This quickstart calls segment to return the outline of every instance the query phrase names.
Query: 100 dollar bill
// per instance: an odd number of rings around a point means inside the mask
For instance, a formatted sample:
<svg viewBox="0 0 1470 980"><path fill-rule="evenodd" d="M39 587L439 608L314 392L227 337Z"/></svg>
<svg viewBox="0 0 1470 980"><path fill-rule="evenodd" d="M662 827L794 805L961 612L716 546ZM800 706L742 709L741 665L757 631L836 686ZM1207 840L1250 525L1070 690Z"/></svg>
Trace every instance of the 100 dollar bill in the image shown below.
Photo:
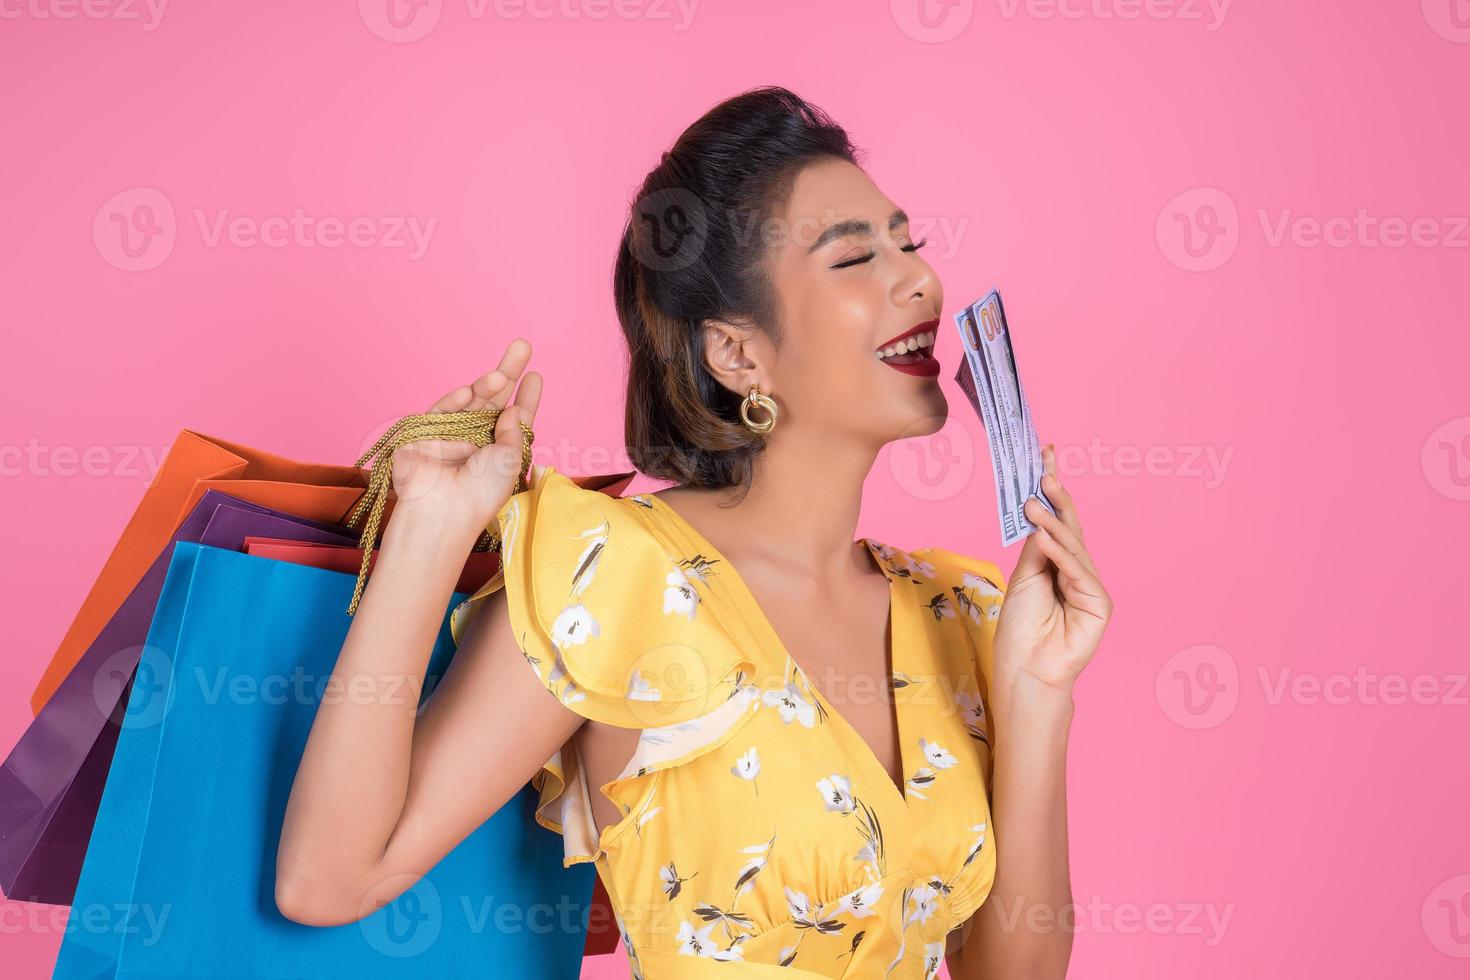
<svg viewBox="0 0 1470 980"><path fill-rule="evenodd" d="M999 293L994 289L954 315L965 360L956 373L956 380L985 425L994 472L1003 546L1011 545L1035 530L1035 526L1025 515L1024 504L1033 494L1053 514L1056 510L1039 486L1044 470L1040 448L1016 365L1014 352Z"/></svg>

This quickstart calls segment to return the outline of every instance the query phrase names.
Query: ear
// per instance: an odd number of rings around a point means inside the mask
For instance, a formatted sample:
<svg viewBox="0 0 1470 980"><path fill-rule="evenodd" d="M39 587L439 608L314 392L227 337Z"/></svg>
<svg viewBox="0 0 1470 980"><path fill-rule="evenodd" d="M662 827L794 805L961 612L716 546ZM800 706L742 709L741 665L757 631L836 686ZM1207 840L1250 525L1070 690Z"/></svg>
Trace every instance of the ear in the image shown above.
<svg viewBox="0 0 1470 980"><path fill-rule="evenodd" d="M770 351L764 332L748 324L715 319L705 319L701 325L703 344L703 359L705 367L720 384L741 397L746 395L752 384L759 384L764 392L768 390L770 379Z"/></svg>

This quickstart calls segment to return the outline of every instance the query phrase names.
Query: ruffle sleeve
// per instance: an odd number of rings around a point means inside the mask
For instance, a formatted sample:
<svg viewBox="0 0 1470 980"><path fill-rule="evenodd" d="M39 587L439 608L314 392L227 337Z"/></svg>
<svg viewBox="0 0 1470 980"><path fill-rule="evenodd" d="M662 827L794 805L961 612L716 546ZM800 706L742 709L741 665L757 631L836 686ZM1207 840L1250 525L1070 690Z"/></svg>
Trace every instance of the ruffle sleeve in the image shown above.
<svg viewBox="0 0 1470 980"><path fill-rule="evenodd" d="M638 509L646 503L586 488L552 467L538 467L530 488L512 496L496 515L501 537L501 571L476 597L504 588L511 625L524 658L551 694L579 715L601 723L646 731L629 769L601 787L625 814L637 804L643 775L681 760L670 755L662 737L695 720L738 711L752 664L720 626L701 613L693 581L652 532ZM591 791L572 738L547 762L532 782L541 791L535 819L565 837L565 865L592 859L623 826L605 828L604 841L598 841L591 809ZM650 729L662 736L646 747Z"/></svg>
<svg viewBox="0 0 1470 980"><path fill-rule="evenodd" d="M972 729L981 733L989 746L990 728L989 708L994 678L994 638L1008 583L1006 577L995 563L939 547L926 547L910 552L914 559L932 568L932 578L945 589L950 599L950 607L970 649L979 696L972 702L962 693L960 707ZM987 751L985 779L987 790L991 787L992 761Z"/></svg>
<svg viewBox="0 0 1470 980"><path fill-rule="evenodd" d="M728 698L743 658L720 631L708 629L693 617L688 577L649 532L629 500L584 488L549 466L531 488L510 498L497 516L501 532L502 569L510 619L524 655L547 689L564 704L586 718L620 727L643 729L682 723L708 713Z"/></svg>

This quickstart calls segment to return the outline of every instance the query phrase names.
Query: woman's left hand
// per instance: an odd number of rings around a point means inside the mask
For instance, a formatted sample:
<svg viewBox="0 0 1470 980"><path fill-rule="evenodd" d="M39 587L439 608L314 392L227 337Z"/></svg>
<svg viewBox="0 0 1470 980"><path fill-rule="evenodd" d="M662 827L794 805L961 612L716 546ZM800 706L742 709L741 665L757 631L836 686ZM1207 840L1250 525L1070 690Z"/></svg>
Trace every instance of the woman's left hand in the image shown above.
<svg viewBox="0 0 1470 980"><path fill-rule="evenodd" d="M1007 585L994 641L996 671L1013 670L1069 694L1077 676L1092 658L1111 614L1112 604L1083 541L1082 530L1075 503L1057 479L1054 447L1049 444L1043 451L1044 469L1042 488L1058 512L1054 515L1034 497L1025 502L1025 515L1038 527L1026 540Z"/></svg>

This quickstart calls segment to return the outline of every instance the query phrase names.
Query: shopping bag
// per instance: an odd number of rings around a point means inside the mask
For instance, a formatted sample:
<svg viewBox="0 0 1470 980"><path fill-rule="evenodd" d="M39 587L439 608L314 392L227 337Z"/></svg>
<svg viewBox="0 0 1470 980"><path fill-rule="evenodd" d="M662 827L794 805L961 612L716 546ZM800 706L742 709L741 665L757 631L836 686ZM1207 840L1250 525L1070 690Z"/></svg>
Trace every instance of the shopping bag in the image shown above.
<svg viewBox="0 0 1470 980"><path fill-rule="evenodd" d="M123 704L167 573L171 552L163 552L155 560L19 740L0 770L0 886L11 900L57 904L70 904L121 725L119 705ZM353 540L340 529L243 501L214 489L205 493L172 535L172 541L193 541L238 551L247 536L266 534L298 538L317 544L351 544Z"/></svg>
<svg viewBox="0 0 1470 980"><path fill-rule="evenodd" d="M261 536L246 537L241 550L247 554L342 572L359 572L362 562L362 547L293 541ZM498 570L500 558L498 552L474 552L469 554L460 578L456 585L456 591L472 593L493 577ZM369 570L375 567L379 549L375 549L369 561Z"/></svg>
<svg viewBox="0 0 1470 980"><path fill-rule="evenodd" d="M274 905L275 858L285 806L315 713L351 621L345 610L355 576L183 542L176 544L142 659L154 664L152 684L135 684L72 909L54 975L57 980L106 978L306 977L578 977L594 870L587 864L563 870L561 838L535 824L529 784L397 899L357 922L323 929L284 919ZM454 655L446 611L424 678L426 698Z"/></svg>
<svg viewBox="0 0 1470 980"><path fill-rule="evenodd" d="M185 429L173 440L158 474L147 490L39 680L31 698L32 711L37 715L164 549L176 527L210 488L276 510L323 522L339 524L368 486L368 474L358 467L304 463Z"/></svg>

